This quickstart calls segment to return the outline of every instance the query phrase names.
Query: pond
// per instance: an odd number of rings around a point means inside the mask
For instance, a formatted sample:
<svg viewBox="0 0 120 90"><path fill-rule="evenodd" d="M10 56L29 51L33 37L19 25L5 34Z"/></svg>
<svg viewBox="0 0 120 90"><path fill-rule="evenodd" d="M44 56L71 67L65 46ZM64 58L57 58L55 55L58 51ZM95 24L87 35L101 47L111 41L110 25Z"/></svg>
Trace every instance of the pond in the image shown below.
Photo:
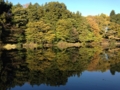
<svg viewBox="0 0 120 90"><path fill-rule="evenodd" d="M119 90L120 88L120 84L119 86L120 80L120 55L119 48L107 48L107 49L99 47L88 48L86 47L82 48L78 48L72 47L73 48L69 48L62 50L61 50L57 48L49 48L30 50L23 49L19 50L16 49L12 50L1 50L0 55L0 90Z"/></svg>

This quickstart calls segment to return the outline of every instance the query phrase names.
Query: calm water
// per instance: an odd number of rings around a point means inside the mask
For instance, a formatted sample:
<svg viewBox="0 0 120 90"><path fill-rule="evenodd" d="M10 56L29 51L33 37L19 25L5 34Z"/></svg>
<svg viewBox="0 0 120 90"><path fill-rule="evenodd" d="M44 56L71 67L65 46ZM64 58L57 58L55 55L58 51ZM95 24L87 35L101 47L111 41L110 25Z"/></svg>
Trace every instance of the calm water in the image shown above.
<svg viewBox="0 0 120 90"><path fill-rule="evenodd" d="M12 50L6 51L8 50L2 50L0 53L0 90L120 90L120 55L119 48L108 49L104 49L99 47L95 47L93 48L69 48L64 50L60 50L56 48L52 48L32 50Z"/></svg>

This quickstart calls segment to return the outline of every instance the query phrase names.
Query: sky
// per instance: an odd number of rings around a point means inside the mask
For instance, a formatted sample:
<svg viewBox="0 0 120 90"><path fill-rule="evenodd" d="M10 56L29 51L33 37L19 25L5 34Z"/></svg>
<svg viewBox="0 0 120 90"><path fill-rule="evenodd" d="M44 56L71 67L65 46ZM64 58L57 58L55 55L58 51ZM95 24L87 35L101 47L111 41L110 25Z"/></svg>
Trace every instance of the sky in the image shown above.
<svg viewBox="0 0 120 90"><path fill-rule="evenodd" d="M8 1L13 3L13 5L17 4L18 3L23 4L21 5L28 3L32 2L31 3L33 4L37 2L38 3L41 5L47 3L45 2L57 1L61 3L63 3L68 7L66 8L72 12L80 11L83 16L92 15L97 15L103 13L107 15L109 15L111 11L111 10L115 10L116 15L118 13L120 13L120 0L8 0Z"/></svg>

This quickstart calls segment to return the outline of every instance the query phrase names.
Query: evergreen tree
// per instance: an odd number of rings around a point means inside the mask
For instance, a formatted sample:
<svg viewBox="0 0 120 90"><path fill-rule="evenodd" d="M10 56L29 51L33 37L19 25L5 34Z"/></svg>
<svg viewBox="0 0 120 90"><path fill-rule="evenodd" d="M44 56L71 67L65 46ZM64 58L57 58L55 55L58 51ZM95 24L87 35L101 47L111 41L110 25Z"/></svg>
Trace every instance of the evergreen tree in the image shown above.
<svg viewBox="0 0 120 90"><path fill-rule="evenodd" d="M27 15L27 12L25 8L23 8L23 6L18 3L18 4L12 7L13 20L13 24L18 28L25 28L26 25L28 20L27 17L28 13Z"/></svg>
<svg viewBox="0 0 120 90"><path fill-rule="evenodd" d="M110 13L110 17L114 16L115 15L115 11L113 9Z"/></svg>
<svg viewBox="0 0 120 90"><path fill-rule="evenodd" d="M112 22L116 22L116 15L114 10L113 9L110 13L110 21Z"/></svg>
<svg viewBox="0 0 120 90"><path fill-rule="evenodd" d="M8 24L10 24L11 20L11 11L12 3L7 1L5 2L4 0L0 0L0 44L2 39L2 41L6 39L4 38L8 36L4 35L6 34L6 29L8 28ZM7 31L7 33L8 33L8 32Z"/></svg>
<svg viewBox="0 0 120 90"><path fill-rule="evenodd" d="M28 21L30 22L39 21L41 17L42 17L44 13L42 7L37 3L36 2L33 6L32 3L30 3L27 9L28 15Z"/></svg>

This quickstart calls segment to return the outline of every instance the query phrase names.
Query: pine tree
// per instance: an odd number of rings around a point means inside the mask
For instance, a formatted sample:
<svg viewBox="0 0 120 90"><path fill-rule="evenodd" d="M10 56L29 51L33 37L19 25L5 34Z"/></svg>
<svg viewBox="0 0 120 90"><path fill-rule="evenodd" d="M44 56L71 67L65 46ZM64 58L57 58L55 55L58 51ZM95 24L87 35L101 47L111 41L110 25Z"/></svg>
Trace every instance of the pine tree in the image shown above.
<svg viewBox="0 0 120 90"><path fill-rule="evenodd" d="M114 16L115 15L115 11L113 9L110 13L110 17Z"/></svg>

